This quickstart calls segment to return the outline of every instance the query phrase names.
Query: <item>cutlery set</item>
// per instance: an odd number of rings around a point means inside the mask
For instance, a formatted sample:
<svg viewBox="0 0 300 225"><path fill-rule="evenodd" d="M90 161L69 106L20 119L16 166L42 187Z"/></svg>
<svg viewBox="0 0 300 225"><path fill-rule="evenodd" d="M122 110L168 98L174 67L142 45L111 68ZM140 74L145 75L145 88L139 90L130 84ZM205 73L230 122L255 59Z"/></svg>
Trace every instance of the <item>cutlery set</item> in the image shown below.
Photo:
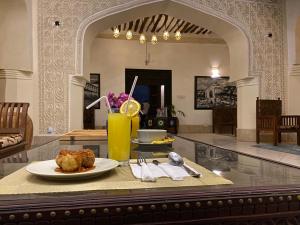
<svg viewBox="0 0 300 225"><path fill-rule="evenodd" d="M140 154L137 160L137 164L140 166L141 166L141 177L142 181L156 181L156 179L152 174L152 173L147 165L145 158Z"/></svg>
<svg viewBox="0 0 300 225"><path fill-rule="evenodd" d="M146 159L140 153L137 159L137 163L140 167L141 177L142 181L156 181L157 176L156 178L152 173L153 169L153 165L157 166L158 167L173 180L183 180L183 176L182 173L178 174L171 169L173 168L176 169L176 167L181 168L186 172L184 176L188 176L188 175L193 177L198 178L202 177L202 174L185 164L183 158L178 154L174 152L170 152L168 156L169 162L168 164L164 163L160 163L158 160L154 159L151 164L147 164ZM171 166L172 168L170 168L170 164Z"/></svg>

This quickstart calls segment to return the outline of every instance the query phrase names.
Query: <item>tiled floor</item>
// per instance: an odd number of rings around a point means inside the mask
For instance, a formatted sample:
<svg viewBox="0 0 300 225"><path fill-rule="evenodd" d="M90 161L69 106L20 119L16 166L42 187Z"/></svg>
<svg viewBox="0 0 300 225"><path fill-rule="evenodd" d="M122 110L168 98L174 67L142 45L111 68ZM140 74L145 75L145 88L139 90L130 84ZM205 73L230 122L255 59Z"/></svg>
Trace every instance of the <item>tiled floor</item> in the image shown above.
<svg viewBox="0 0 300 225"><path fill-rule="evenodd" d="M257 144L254 142L241 142L237 141L235 137L231 136L222 135L209 133L182 133L177 135L178 136L197 141L223 148L253 156L270 160L294 166L300 168L300 155L291 154L272 150L252 146Z"/></svg>

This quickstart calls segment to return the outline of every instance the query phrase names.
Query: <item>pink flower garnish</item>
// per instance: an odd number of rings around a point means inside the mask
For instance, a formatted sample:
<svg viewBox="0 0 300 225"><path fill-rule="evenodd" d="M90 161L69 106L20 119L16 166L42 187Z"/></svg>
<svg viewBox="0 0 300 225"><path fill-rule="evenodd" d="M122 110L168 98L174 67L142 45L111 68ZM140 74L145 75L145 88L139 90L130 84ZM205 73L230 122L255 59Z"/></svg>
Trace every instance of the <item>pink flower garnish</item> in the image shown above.
<svg viewBox="0 0 300 225"><path fill-rule="evenodd" d="M129 95L124 92L120 93L119 96L116 96L114 93L110 92L107 95L107 97L111 107L114 108L120 108L123 103L127 100L128 100Z"/></svg>

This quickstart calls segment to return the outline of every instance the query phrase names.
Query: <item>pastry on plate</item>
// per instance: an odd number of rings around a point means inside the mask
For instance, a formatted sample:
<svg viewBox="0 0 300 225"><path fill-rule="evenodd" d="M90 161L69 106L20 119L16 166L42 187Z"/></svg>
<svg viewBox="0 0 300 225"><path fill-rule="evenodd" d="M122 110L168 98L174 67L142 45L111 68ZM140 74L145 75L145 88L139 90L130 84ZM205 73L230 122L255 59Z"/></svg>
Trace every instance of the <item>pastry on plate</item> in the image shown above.
<svg viewBox="0 0 300 225"><path fill-rule="evenodd" d="M56 157L56 162L62 172L81 172L93 167L94 165L95 159L95 155L93 151L89 149L85 149L76 151L74 151L62 149Z"/></svg>

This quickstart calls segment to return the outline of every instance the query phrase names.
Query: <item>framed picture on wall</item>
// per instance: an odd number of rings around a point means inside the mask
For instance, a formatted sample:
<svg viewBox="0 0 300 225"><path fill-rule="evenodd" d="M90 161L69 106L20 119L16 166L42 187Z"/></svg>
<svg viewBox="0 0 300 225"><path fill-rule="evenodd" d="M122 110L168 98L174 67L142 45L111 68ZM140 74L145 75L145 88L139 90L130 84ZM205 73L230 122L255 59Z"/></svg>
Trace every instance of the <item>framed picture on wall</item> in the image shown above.
<svg viewBox="0 0 300 225"><path fill-rule="evenodd" d="M84 103L85 107L90 104L96 100L100 97L100 74L97 74L94 73L90 74L90 82L87 83L84 89ZM92 107L95 109L100 109L100 103L98 103L94 106Z"/></svg>
<svg viewBox="0 0 300 225"><path fill-rule="evenodd" d="M236 107L237 98L236 87L235 85L229 82L229 77L212 78L208 76L195 76L195 80L194 101L194 109L196 110L207 109L211 109L215 107L224 106Z"/></svg>

